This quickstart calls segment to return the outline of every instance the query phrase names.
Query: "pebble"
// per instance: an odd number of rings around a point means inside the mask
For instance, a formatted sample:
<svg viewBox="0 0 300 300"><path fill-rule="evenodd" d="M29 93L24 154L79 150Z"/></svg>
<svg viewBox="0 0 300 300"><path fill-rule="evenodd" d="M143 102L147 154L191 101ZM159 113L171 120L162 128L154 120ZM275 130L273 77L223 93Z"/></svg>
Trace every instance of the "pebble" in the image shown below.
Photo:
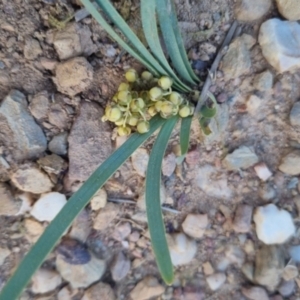
<svg viewBox="0 0 300 300"><path fill-rule="evenodd" d="M27 218L24 222L24 226L26 231L25 237L30 241L28 242L34 243L37 241L44 231L45 229L42 224L37 221L36 220Z"/></svg>
<svg viewBox="0 0 300 300"><path fill-rule="evenodd" d="M94 220L93 227L96 230L103 230L107 228L110 224L117 216L119 212L119 206L113 203L109 203L102 209L101 209L97 215Z"/></svg>
<svg viewBox="0 0 300 300"><path fill-rule="evenodd" d="M284 279L279 286L278 288L278 292L284 297L288 297L292 295L294 293L295 287L295 281L293 280L285 281Z"/></svg>
<svg viewBox="0 0 300 300"><path fill-rule="evenodd" d="M174 153L171 153L164 157L162 164L162 171L163 175L169 177L173 174L175 170L177 165L176 161L176 157Z"/></svg>
<svg viewBox="0 0 300 300"><path fill-rule="evenodd" d="M275 198L276 196L276 192L274 188L269 184L265 184L261 186L258 192L259 195L261 199L266 200L264 201L269 201Z"/></svg>
<svg viewBox="0 0 300 300"><path fill-rule="evenodd" d="M93 78L93 69L87 60L83 57L75 57L63 62L57 64L55 70L56 76L52 79L56 85L57 89L62 93L72 97L86 90L91 85Z"/></svg>
<svg viewBox="0 0 300 300"><path fill-rule="evenodd" d="M256 224L256 231L258 238L266 244L283 244L291 237L295 234L295 226L292 218L288 211L279 209L273 204L267 204L269 205L258 207L254 214L254 221Z"/></svg>
<svg viewBox="0 0 300 300"><path fill-rule="evenodd" d="M268 290L273 291L275 290L279 283L285 266L284 255L282 249L275 246L268 246L264 245L263 247L256 252L255 264L254 281L263 286L267 287Z"/></svg>
<svg viewBox="0 0 300 300"><path fill-rule="evenodd" d="M207 214L189 214L187 216L182 224L182 228L184 232L184 233L193 238L198 239L202 238L208 225L208 218Z"/></svg>
<svg viewBox="0 0 300 300"><path fill-rule="evenodd" d="M269 169L265 163L262 162L254 166L254 169L257 175L262 181L266 181L272 176L272 172Z"/></svg>
<svg viewBox="0 0 300 300"><path fill-rule="evenodd" d="M47 155L37 160L38 165L47 173L50 175L53 174L57 175L61 173L65 170L66 170L66 164L64 160L59 156L55 154L50 154L52 155Z"/></svg>
<svg viewBox="0 0 300 300"><path fill-rule="evenodd" d="M33 217L39 221L44 222L42 221L47 221L49 222L53 220L67 202L66 200L66 196L63 194L56 192L52 192L43 195L36 201L31 210L30 213Z"/></svg>
<svg viewBox="0 0 300 300"><path fill-rule="evenodd" d="M257 90L261 92L266 92L271 90L273 86L274 77L272 73L268 70L265 71L256 75L253 81L253 87Z"/></svg>
<svg viewBox="0 0 300 300"><path fill-rule="evenodd" d="M208 275L212 275L214 272L214 270L210 262L206 261L208 262L203 263L202 266L203 272L206 276Z"/></svg>
<svg viewBox="0 0 300 300"><path fill-rule="evenodd" d="M233 170L246 169L256 164L259 160L256 154L248 147L244 146L240 146L239 148L235 150L230 154L229 154L224 158L223 163L224 167L228 169L229 170Z"/></svg>
<svg viewBox="0 0 300 300"><path fill-rule="evenodd" d="M8 248L0 247L0 266L2 266L6 258L10 255L11 251Z"/></svg>
<svg viewBox="0 0 300 300"><path fill-rule="evenodd" d="M261 108L262 103L262 99L259 97L255 95L251 95L248 99L246 105L248 113L252 115L256 115L259 108Z"/></svg>
<svg viewBox="0 0 300 300"><path fill-rule="evenodd" d="M151 276L147 276L138 283L130 293L130 296L132 300L148 300L153 298L158 297L164 293L165 289L162 285L159 284L157 279L155 277Z"/></svg>
<svg viewBox="0 0 300 300"><path fill-rule="evenodd" d="M81 300L116 300L116 297L113 290L110 285L107 284L102 282L100 282L90 287L85 291L84 295Z"/></svg>
<svg viewBox="0 0 300 300"><path fill-rule="evenodd" d="M294 71L300 68L300 64L300 53L299 53L300 41L297 37L300 35L300 26L297 22L287 21L283 21L274 18L268 20L261 25L258 39L264 56L269 63L280 73L288 71Z"/></svg>
<svg viewBox="0 0 300 300"><path fill-rule="evenodd" d="M140 176L145 177L146 175L147 168L149 159L149 155L147 150L143 148L139 148L131 155L131 159L132 165L135 170Z"/></svg>
<svg viewBox="0 0 300 300"><path fill-rule="evenodd" d="M228 246L225 252L225 255L228 260L232 263L235 264L240 267L244 264L245 258L245 253L238 247L233 245L229 245L231 246Z"/></svg>
<svg viewBox="0 0 300 300"><path fill-rule="evenodd" d="M12 173L11 176L11 180L16 187L21 190L27 192L38 194L49 192L52 188L53 184L47 175L38 168L34 166L28 165L22 165L24 166L19 166L19 169Z"/></svg>
<svg viewBox="0 0 300 300"><path fill-rule="evenodd" d="M300 102L296 102L293 106L290 113L289 117L291 125L295 127L300 127Z"/></svg>
<svg viewBox="0 0 300 300"><path fill-rule="evenodd" d="M131 231L131 227L130 223L126 222L126 223L121 224L116 227L112 235L112 236L115 240L120 241L120 242L124 240L130 235Z"/></svg>
<svg viewBox="0 0 300 300"><path fill-rule="evenodd" d="M288 251L290 256L294 262L299 263L300 261L300 245L293 245L295 246L290 246Z"/></svg>
<svg viewBox="0 0 300 300"><path fill-rule="evenodd" d="M206 280L211 290L214 291L218 290L225 282L226 280L226 275L222 273L217 273L212 275L211 275L206 278Z"/></svg>
<svg viewBox="0 0 300 300"><path fill-rule="evenodd" d="M167 239L171 258L173 266L177 266L187 264L191 262L195 256L197 251L197 245L195 241L187 237L185 234L181 233L175 233L177 234L167 235Z"/></svg>
<svg viewBox="0 0 300 300"><path fill-rule="evenodd" d="M277 7L281 15L285 17L285 18L289 20L294 21L300 20L300 9L299 2L296 0L276 0Z"/></svg>
<svg viewBox="0 0 300 300"><path fill-rule="evenodd" d="M300 173L300 151L298 150L294 150L282 158L281 165L280 163L279 170L289 175L299 175Z"/></svg>
<svg viewBox="0 0 300 300"><path fill-rule="evenodd" d="M14 199L7 185L3 183L0 183L0 192L1 202L0 211L0 215L9 216L13 216L17 215L21 212L22 208L22 201L21 201Z"/></svg>
<svg viewBox="0 0 300 300"><path fill-rule="evenodd" d="M66 155L67 153L67 142L68 134L67 132L63 132L53 137L49 143L48 148L51 152L56 154L59 155Z"/></svg>
<svg viewBox="0 0 300 300"><path fill-rule="evenodd" d="M249 232L251 228L251 224L253 209L251 206L242 204L237 207L233 221L233 228L235 232L240 233L245 233Z"/></svg>
<svg viewBox="0 0 300 300"><path fill-rule="evenodd" d="M27 38L25 39L24 54L25 58L29 60L34 60L43 53L43 52L39 43L38 40L31 38Z"/></svg>
<svg viewBox="0 0 300 300"><path fill-rule="evenodd" d="M107 192L102 188L98 190L98 191L91 200L91 209L94 211L98 211L100 209L105 207L107 203Z"/></svg>
<svg viewBox="0 0 300 300"><path fill-rule="evenodd" d="M83 209L75 219L73 223L72 224L71 230L69 234L69 237L80 241L83 243L85 243L88 237L91 232L92 226L92 220L91 220L89 212L85 209Z"/></svg>
<svg viewBox="0 0 300 300"><path fill-rule="evenodd" d="M294 265L288 264L290 265L287 265L284 269L282 277L285 281L288 281L293 279L297 277L299 273L298 268Z"/></svg>
<svg viewBox="0 0 300 300"><path fill-rule="evenodd" d="M40 294L47 293L54 290L62 283L62 279L60 275L56 272L51 270L43 269L38 269L34 274L32 278L32 282L31 291L35 294Z"/></svg>
<svg viewBox="0 0 300 300"><path fill-rule="evenodd" d="M271 1L269 0L238 0L236 4L235 9L235 13L237 20L244 22L250 22L255 21L259 19L265 15L269 10L271 6Z"/></svg>
<svg viewBox="0 0 300 300"><path fill-rule="evenodd" d="M124 252L119 252L116 256L114 260L111 265L110 269L113 280L117 282L120 281L126 277L130 270L131 264L129 259L127 259L123 253Z"/></svg>
<svg viewBox="0 0 300 300"><path fill-rule="evenodd" d="M49 108L50 106L49 95L47 91L43 91L33 96L30 102L29 109L31 113L34 117L36 119L39 121L42 121L46 119L48 114Z"/></svg>
<svg viewBox="0 0 300 300"><path fill-rule="evenodd" d="M247 288L242 288L242 294L246 297L251 300L269 300L268 294L267 294L266 290L260 287L256 287L255 285L255 287Z"/></svg>

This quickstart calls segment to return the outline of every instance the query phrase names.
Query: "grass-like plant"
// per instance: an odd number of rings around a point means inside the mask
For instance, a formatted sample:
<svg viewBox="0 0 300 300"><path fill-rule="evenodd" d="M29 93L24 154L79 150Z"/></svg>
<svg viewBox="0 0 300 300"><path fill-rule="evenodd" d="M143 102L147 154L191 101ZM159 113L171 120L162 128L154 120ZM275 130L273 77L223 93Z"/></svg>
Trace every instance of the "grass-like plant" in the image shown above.
<svg viewBox="0 0 300 300"><path fill-rule="evenodd" d="M53 221L49 224L42 235L25 257L0 294L0 300L16 300L30 280L33 274L40 266L59 241L63 234L69 228L76 217L87 204L94 195L129 157L140 146L158 129L161 128L155 142L151 153L146 176L146 207L152 247L160 273L166 284L171 284L174 276L173 269L165 234L165 230L160 203L160 195L159 191L161 178L161 167L164 154L173 129L179 119L178 115L165 120L157 115L150 120L150 130L143 134L135 133L100 166L96 170L82 186L70 199ZM164 75L172 79L174 89L181 93L190 93L199 81L190 66L180 33L177 21L173 0L141 0L141 16L144 33L151 52L145 46L137 37L116 10L109 0L95 0L106 17L101 14L89 0L80 0L85 7L97 21L118 44L147 68L153 74L158 77ZM181 152L183 159L188 150L192 117L188 117L181 120L180 140ZM158 21L173 68L170 65L163 52L159 38L157 19ZM215 114L215 108L205 108L202 112L204 118L199 124L205 129L205 121ZM106 20L108 18L122 33L124 37L119 36Z"/></svg>

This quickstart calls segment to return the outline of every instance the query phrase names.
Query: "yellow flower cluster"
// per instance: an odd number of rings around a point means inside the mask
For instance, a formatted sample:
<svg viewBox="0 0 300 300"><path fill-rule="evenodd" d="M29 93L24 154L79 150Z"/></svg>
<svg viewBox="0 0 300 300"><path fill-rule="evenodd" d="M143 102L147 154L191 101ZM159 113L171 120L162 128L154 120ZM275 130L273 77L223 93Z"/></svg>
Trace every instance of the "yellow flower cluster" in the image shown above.
<svg viewBox="0 0 300 300"><path fill-rule="evenodd" d="M116 131L119 136L124 136L129 135L132 131L136 131L142 134L149 131L149 120L155 115L159 113L161 117L166 118L179 114L179 116L183 118L192 115L194 111L194 107L178 93L172 90L172 81L168 76L163 76L160 78L155 78L150 72L146 71L142 72L140 78L135 69L129 69L125 74L126 82L120 84L117 92L110 103L106 107L102 121L111 121L117 126Z"/></svg>

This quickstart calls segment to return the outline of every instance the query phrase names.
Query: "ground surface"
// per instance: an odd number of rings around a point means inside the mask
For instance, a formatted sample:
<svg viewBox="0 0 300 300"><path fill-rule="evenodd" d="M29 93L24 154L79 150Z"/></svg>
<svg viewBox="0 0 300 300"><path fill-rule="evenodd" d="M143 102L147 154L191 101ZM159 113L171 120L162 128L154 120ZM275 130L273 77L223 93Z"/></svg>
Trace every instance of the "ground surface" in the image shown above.
<svg viewBox="0 0 300 300"><path fill-rule="evenodd" d="M83 212L61 244L42 266L45 273L37 274L20 299L125 299L185 299L255 299L300 299L297 257L300 262L299 248L291 248L300 243L298 208L299 203L300 145L300 108L292 117L291 110L300 97L300 71L280 72L271 66L263 56L257 40L260 26L265 20L280 16L273 2L263 16L254 21L241 23L237 36L245 35L233 47L233 55L222 60L209 89L219 100L217 121L212 124L213 132L208 138L201 134L197 121L193 124L190 150L183 164L176 166L175 158L178 144L178 128L174 133L166 153L164 164L162 190L164 206L173 209L164 213L167 232L172 235L181 232L185 233L177 246L172 246L185 263L176 268L176 280L170 288L162 283L153 258L147 228L143 190L145 167L153 140L146 143L114 176L104 187L105 191ZM52 200L36 213L31 209L41 194L53 192L71 196L99 164L105 160L121 140L111 141L112 126L100 120L107 102L115 92L127 67L142 67L118 48L90 16L76 23L73 19L64 25L50 19L64 20L82 8L75 1L67 0L3 0L0 4L0 98L2 102L0 110L0 178L2 182L0 188L0 289L4 285L30 247L47 226L53 203L64 203L65 199L57 200L58 194L50 194ZM181 28L192 65L203 80L225 36L236 16L234 12L235 0L200 1L176 0ZM271 203L288 212L282 219L271 213L271 224L266 233L267 237L258 239L260 219L253 220L253 215L259 215L257 208ZM138 1L124 0L114 2L135 31L140 35ZM293 159L283 168L284 157L292 151L296 151ZM20 202L29 204L28 209L20 209ZM264 180L260 172L271 172ZM191 214L195 216L194 222L185 218ZM282 228L284 238L275 236ZM275 239L266 246L268 238L273 235ZM265 77L257 77L266 70ZM233 158L228 154L234 152Z"/></svg>

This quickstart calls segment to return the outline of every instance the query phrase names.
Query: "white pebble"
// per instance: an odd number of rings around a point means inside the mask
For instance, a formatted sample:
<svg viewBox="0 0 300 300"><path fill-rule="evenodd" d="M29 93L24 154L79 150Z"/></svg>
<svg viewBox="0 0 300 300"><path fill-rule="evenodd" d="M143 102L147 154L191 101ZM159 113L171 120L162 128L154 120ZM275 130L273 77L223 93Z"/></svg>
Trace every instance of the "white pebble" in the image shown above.
<svg viewBox="0 0 300 300"><path fill-rule="evenodd" d="M225 283L226 279L226 278L225 274L221 273L217 273L212 275L211 275L206 278L206 280L209 286L212 291L216 291L218 289Z"/></svg>
<svg viewBox="0 0 300 300"><path fill-rule="evenodd" d="M256 165L255 165L254 169L258 177L263 181L267 181L272 175L271 171L269 169L266 165L265 163L260 163Z"/></svg>

